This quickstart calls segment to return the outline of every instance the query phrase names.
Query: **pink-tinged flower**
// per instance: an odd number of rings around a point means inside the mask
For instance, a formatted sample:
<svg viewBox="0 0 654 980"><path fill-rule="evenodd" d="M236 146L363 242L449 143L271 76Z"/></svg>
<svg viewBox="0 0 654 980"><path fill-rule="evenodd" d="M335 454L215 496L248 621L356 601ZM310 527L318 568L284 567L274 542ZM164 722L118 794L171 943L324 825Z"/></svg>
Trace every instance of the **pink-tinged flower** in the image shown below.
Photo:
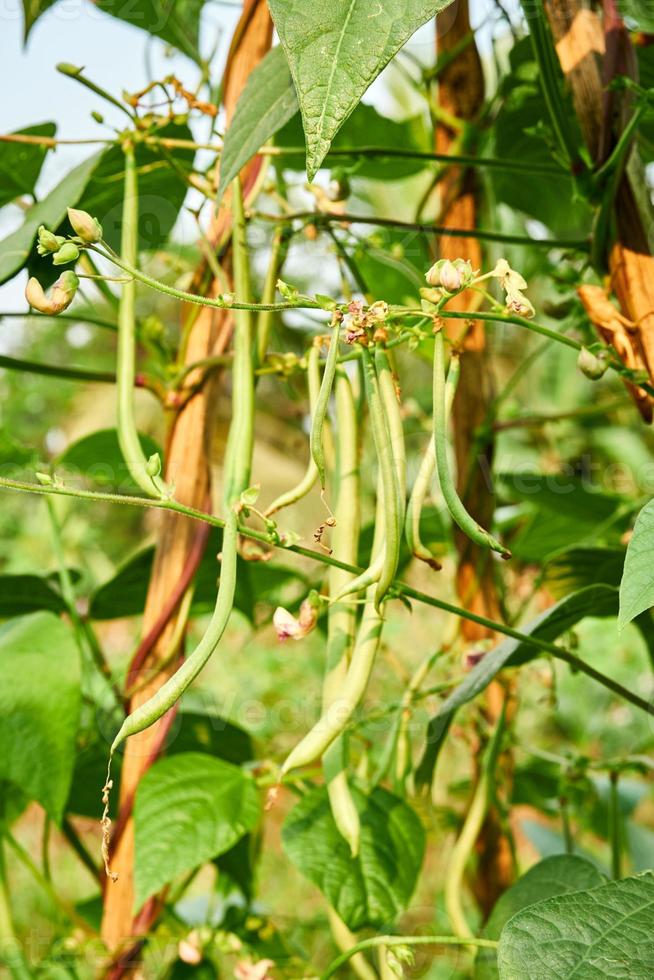
<svg viewBox="0 0 654 980"><path fill-rule="evenodd" d="M197 965L202 962L203 956L201 950L189 939L181 939L178 945L178 955L180 960L185 963L192 965Z"/></svg>
<svg viewBox="0 0 654 980"><path fill-rule="evenodd" d="M469 285L474 276L472 267L469 261L458 258L454 260L438 260L428 271L425 277L428 284L435 287L440 287L450 293L455 293Z"/></svg>
<svg viewBox="0 0 654 980"><path fill-rule="evenodd" d="M300 640L313 630L317 621L317 603L312 598L306 598L301 605L298 618L296 618L283 607L277 607L273 616L273 622L279 641L283 642L289 639Z"/></svg>
<svg viewBox="0 0 654 980"><path fill-rule="evenodd" d="M272 980L269 976L269 969L274 965L274 961L267 959L262 959L255 963L247 960L241 960L237 962L234 968L234 977L238 980Z"/></svg>
<svg viewBox="0 0 654 980"><path fill-rule="evenodd" d="M72 270L66 270L53 285L49 296L47 296L38 280L34 277L30 278L25 290L25 297L31 307L45 314L55 315L66 309L72 301L79 285L79 279Z"/></svg>

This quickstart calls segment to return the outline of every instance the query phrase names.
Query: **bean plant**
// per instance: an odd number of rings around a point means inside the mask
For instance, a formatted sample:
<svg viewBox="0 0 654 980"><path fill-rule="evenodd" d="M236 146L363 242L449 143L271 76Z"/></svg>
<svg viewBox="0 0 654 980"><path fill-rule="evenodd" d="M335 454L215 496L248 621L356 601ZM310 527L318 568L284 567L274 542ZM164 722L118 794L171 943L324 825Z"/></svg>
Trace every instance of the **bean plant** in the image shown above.
<svg viewBox="0 0 654 980"><path fill-rule="evenodd" d="M175 68L134 92L122 90L117 51L114 86L105 88L94 65L52 64L75 92L91 91L96 138L60 139L52 122L0 136L0 201L16 228L0 241L0 275L22 308L0 313L7 334L0 360L3 537L0 582L0 958L8 977L270 978L331 976L554 980L654 976L654 811L652 803L654 522L651 485L654 285L648 164L654 163L651 19L641 4L532 0L508 11L496 1L469 12L466 0L246 1L214 46L205 16L212 7L228 22L229 5L117 2L96 10L145 31ZM24 4L25 34L59 23L51 2ZM51 158L64 142L78 154L76 166L52 185ZM45 91L44 112L58 114Z"/></svg>

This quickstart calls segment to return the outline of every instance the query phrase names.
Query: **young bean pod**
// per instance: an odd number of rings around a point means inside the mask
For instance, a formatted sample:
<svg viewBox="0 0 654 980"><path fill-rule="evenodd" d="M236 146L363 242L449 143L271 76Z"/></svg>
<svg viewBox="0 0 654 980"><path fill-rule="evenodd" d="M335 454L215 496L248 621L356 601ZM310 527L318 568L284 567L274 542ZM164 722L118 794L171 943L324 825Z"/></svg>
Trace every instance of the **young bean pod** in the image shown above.
<svg viewBox="0 0 654 980"><path fill-rule="evenodd" d="M111 746L111 756L127 736L136 734L158 721L178 700L204 667L219 643L232 611L236 582L238 532L237 506L240 495L249 485L252 458L254 409L254 381L251 314L243 309L235 312L234 366L232 400L232 420L225 454L223 499L226 515L223 536L220 582L214 611L206 631L198 645L179 669L152 697L133 711L125 720ZM250 297L249 271L245 238L245 223L239 184L235 180L233 246L235 293L245 301Z"/></svg>
<svg viewBox="0 0 654 980"><path fill-rule="evenodd" d="M292 505L308 494L315 484L318 477L318 470L313 457L311 455L304 475L297 485L279 496L269 505L265 512L268 517L285 507ZM311 417L315 418L320 389L320 371L319 367L320 353L320 347L319 343L314 343L307 356L307 377Z"/></svg>
<svg viewBox="0 0 654 980"><path fill-rule="evenodd" d="M364 347L362 351L366 396L368 401L373 439L380 469L383 492L384 522L383 564L375 593L375 606L379 609L395 577L399 561L401 535L403 522L404 504L400 488L401 479L395 464L395 455L400 452L399 447L394 447L389 416L398 407L394 389L392 395L394 405L385 403L388 397L386 388L383 399L374 359L370 351Z"/></svg>
<svg viewBox="0 0 654 980"><path fill-rule="evenodd" d="M458 494L450 472L447 451L447 418L445 394L445 342L442 328L436 331L434 341L433 384L433 402L434 440L437 470L442 494L452 519L469 538L477 544L497 552L504 558L509 558L511 553L487 531L479 525L467 511Z"/></svg>
<svg viewBox="0 0 654 980"><path fill-rule="evenodd" d="M135 348L135 279L130 279L123 285L118 310L118 333L116 378L117 386L117 432L120 449L132 479L148 496L159 497L168 496L170 491L158 474L156 459L148 462L141 446L134 416ZM131 265L136 265L138 258L138 188L136 164L133 147L127 143L124 149L125 171L121 237L121 257Z"/></svg>
<svg viewBox="0 0 654 980"><path fill-rule="evenodd" d="M434 438L432 431L410 497L406 515L405 534L408 546L413 556L423 561L437 571L442 567L430 550L421 540L420 523L424 502L430 487L436 467L436 458ZM460 358L457 352L452 352L447 375L445 397L446 413L449 417L460 371Z"/></svg>
<svg viewBox="0 0 654 980"><path fill-rule="evenodd" d="M337 447L335 473L335 507L337 519L332 539L333 556L338 560L351 565L356 564L360 524L359 501L359 454L356 406L350 382L345 372L337 373L335 384L335 397L337 436ZM329 711L338 698L348 672L356 625L356 608L351 604L334 602L330 605L328 615L327 666L323 687L322 714ZM343 735L336 738L324 753L323 765L331 809L337 828L349 844L353 857L358 853L360 836L360 819L350 791L347 776L347 745ZM353 578L352 573L331 565L329 573L329 589L332 596Z"/></svg>
<svg viewBox="0 0 654 980"><path fill-rule="evenodd" d="M293 769L308 765L324 755L328 748L345 730L364 694L372 671L384 622L375 602L375 587L371 586L367 591L363 614L357 633L348 670L337 697L315 725L293 749L281 768L281 777ZM384 535L383 522L377 522L373 544L373 559L381 548Z"/></svg>
<svg viewBox="0 0 654 980"><path fill-rule="evenodd" d="M320 481L321 489L325 491L326 479L326 468L323 441L323 432L337 365L340 330L340 318L334 317L329 349L312 424L310 436L310 452L315 463Z"/></svg>

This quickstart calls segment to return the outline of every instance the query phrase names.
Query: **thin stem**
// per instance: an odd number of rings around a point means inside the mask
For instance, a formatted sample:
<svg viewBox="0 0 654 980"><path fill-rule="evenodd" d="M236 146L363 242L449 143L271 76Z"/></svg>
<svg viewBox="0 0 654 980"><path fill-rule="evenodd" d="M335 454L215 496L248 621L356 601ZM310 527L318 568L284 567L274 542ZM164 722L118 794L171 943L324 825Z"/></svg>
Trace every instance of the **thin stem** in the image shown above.
<svg viewBox="0 0 654 980"><path fill-rule="evenodd" d="M101 877L100 870L80 839L73 825L68 817L64 817L61 828L63 834L74 852L96 881L101 882Z"/></svg>
<svg viewBox="0 0 654 980"><path fill-rule="evenodd" d="M622 877L622 859L621 818L618 786L619 782L619 773L613 769L609 776L609 837L611 845L611 866L613 879L618 880Z"/></svg>
<svg viewBox="0 0 654 980"><path fill-rule="evenodd" d="M357 953L367 949L381 946L392 947L399 946L432 945L471 946L469 947L496 949L499 945L497 941L483 938L436 935L432 936L418 935L399 936L389 935L380 935L363 940L333 960L319 980L329 980L338 969Z"/></svg>
<svg viewBox="0 0 654 980"><path fill-rule="evenodd" d="M134 122L134 114L122 103L110 93L83 75L83 67L79 67L64 63L59 63L56 67L59 72L75 80L116 107L128 116L131 122Z"/></svg>
<svg viewBox="0 0 654 980"><path fill-rule="evenodd" d="M95 316L86 312L83 307L80 308L76 307L76 314L63 313L52 315L37 313L32 311L18 312L14 311L0 312L0 320L7 318L12 318L29 319L47 321L67 321L75 323L82 323L114 331L118 330L116 324L110 321Z"/></svg>
<svg viewBox="0 0 654 980"><path fill-rule="evenodd" d="M332 222L355 224L363 224L422 232L432 235L447 235L453 237L470 238L507 244L528 245L546 248L560 248L588 252L589 244L587 240L574 240L547 238L537 239L522 235L516 235L490 230L455 228L436 225L429 222L411 222L371 215L361 215L346 213L338 214L320 213L313 211L298 211L285 214L271 214L260 212L252 212L251 217L261 220L278 222L309 221L318 226Z"/></svg>
<svg viewBox="0 0 654 980"><path fill-rule="evenodd" d="M0 368L10 370L55 377L65 380L84 382L107 383L112 384L116 383L116 376L110 372L101 372L89 369L45 364L17 358L0 355Z"/></svg>

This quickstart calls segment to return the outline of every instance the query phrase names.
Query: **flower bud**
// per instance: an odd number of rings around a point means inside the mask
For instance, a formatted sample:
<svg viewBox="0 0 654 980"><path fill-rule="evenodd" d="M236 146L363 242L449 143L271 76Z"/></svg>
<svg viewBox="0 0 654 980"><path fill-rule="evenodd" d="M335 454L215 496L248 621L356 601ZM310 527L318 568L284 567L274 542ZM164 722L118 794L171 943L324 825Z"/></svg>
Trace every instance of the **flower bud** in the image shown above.
<svg viewBox="0 0 654 980"><path fill-rule="evenodd" d="M595 355L585 347L582 347L577 358L577 366L582 373L591 380L599 380L604 374L608 368L608 360L606 352L602 351L599 355Z"/></svg>
<svg viewBox="0 0 654 980"><path fill-rule="evenodd" d="M154 478L160 475L161 471L161 456L156 452L149 457L146 464L146 472L150 477Z"/></svg>
<svg viewBox="0 0 654 980"><path fill-rule="evenodd" d="M54 255L53 260L53 265L62 265L76 261L79 257L79 249L72 241L65 241Z"/></svg>
<svg viewBox="0 0 654 980"><path fill-rule="evenodd" d="M61 236L57 236L43 225L38 228L38 236L37 251L39 255L44 255L58 251L61 246L65 243L66 239Z"/></svg>
<svg viewBox="0 0 654 980"><path fill-rule="evenodd" d="M69 221L76 235L85 243L92 244L98 241L102 238L102 227L96 218L82 210L68 208L67 212Z"/></svg>
<svg viewBox="0 0 654 980"><path fill-rule="evenodd" d="M32 277L28 282L25 292L25 297L31 307L45 314L55 315L66 309L72 301L79 285L79 280L73 271L67 269L53 285L49 298L44 292L43 288L36 278Z"/></svg>
<svg viewBox="0 0 654 980"><path fill-rule="evenodd" d="M425 278L429 285L436 287L442 287L446 292L455 293L466 287L472 281L474 273L469 261L458 258L453 261L449 260L438 260L428 271Z"/></svg>

